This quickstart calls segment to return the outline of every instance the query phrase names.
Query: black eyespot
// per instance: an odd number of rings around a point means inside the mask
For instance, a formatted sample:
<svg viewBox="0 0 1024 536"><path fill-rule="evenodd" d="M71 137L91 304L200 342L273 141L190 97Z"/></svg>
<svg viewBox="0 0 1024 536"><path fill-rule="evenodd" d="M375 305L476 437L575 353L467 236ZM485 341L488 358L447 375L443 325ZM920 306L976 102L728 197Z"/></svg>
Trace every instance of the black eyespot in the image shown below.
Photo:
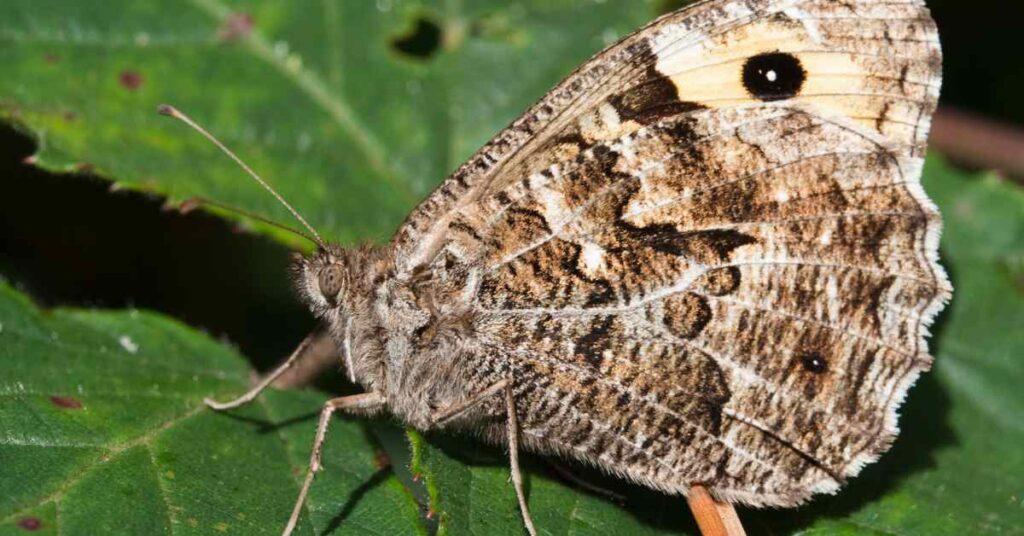
<svg viewBox="0 0 1024 536"><path fill-rule="evenodd" d="M340 266L333 264L323 269L319 274L318 283L319 289L321 293L329 302L334 303L342 289L344 276L343 272Z"/></svg>
<svg viewBox="0 0 1024 536"><path fill-rule="evenodd" d="M744 86L753 97L763 101L774 101L787 99L796 96L800 91L806 79L806 72L803 68L798 58L788 53L773 52L760 54L747 59L744 65L742 74Z"/></svg>
<svg viewBox="0 0 1024 536"><path fill-rule="evenodd" d="M816 352L807 352L800 355L801 363L805 370L815 373L821 373L825 371L827 367L827 362L821 354Z"/></svg>

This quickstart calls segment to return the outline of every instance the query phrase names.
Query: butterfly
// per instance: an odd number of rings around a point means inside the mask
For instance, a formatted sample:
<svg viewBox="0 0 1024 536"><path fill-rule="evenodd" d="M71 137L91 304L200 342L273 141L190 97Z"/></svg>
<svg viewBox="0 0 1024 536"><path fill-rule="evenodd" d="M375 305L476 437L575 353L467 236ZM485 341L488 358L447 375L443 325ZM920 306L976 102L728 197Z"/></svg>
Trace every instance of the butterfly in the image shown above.
<svg viewBox="0 0 1024 536"><path fill-rule="evenodd" d="M293 265L296 290L336 344L347 375L367 392L329 401L322 411L309 471L286 534L293 529L319 463L320 448L333 412L388 413L421 430L464 429L509 449L514 485L528 532L533 533L518 465L518 449L577 460L659 491L684 495L697 484L725 503L788 507L836 490L888 449L897 434L897 409L915 379L932 364L926 343L927 327L953 291L937 259L941 217L919 184L928 132L940 89L941 54L935 25L921 0L707 0L661 17L591 58L471 157L411 213L388 245L346 248L324 243L309 226L319 248ZM313 335L271 377L237 401L211 406L227 410L251 399L302 356Z"/></svg>

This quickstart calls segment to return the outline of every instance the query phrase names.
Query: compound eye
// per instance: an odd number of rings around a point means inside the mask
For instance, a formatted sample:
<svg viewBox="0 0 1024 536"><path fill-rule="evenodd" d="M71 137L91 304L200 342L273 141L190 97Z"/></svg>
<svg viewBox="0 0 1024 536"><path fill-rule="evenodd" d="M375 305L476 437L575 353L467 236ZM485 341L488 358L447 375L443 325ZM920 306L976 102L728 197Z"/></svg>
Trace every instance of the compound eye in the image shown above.
<svg viewBox="0 0 1024 536"><path fill-rule="evenodd" d="M337 265L330 265L323 269L319 275L318 283L320 292L328 301L333 303L341 291L343 286L344 275L341 267Z"/></svg>

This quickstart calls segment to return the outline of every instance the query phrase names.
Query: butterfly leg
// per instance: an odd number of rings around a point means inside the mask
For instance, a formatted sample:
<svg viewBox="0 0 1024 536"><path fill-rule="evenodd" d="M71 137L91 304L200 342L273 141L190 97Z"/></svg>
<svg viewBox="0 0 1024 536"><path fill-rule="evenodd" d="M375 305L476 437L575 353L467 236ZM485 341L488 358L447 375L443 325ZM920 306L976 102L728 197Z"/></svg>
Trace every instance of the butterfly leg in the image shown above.
<svg viewBox="0 0 1024 536"><path fill-rule="evenodd" d="M505 389L509 384L509 380L505 379L498 382L492 385L469 400L460 404L456 404L438 411L431 415L432 426L439 426L455 418L476 407L489 398Z"/></svg>
<svg viewBox="0 0 1024 536"><path fill-rule="evenodd" d="M505 395L508 415L507 419L510 461L512 481L516 492L524 524L530 536L536 536L536 530L529 512L523 488L522 477L518 457L518 441L519 429L511 382L505 385Z"/></svg>
<svg viewBox="0 0 1024 536"><path fill-rule="evenodd" d="M518 500L525 526L530 536L536 536L536 530L529 512L523 488L522 477L518 459L518 434L519 430L512 389L512 382L507 379L495 383L470 399L463 403L439 410L432 415L433 425L440 425L463 414L489 398L503 391L505 395L507 411L507 433L509 441L511 476Z"/></svg>
<svg viewBox="0 0 1024 536"><path fill-rule="evenodd" d="M331 417L335 411L347 409L367 409L382 406L385 402L384 397L376 392L365 393L335 398L327 401L322 409L311 453L309 467L296 502L282 536L288 536L292 533L296 526L311 485L316 474L322 469L321 462L322 447L330 421Z"/></svg>
<svg viewBox="0 0 1024 536"><path fill-rule="evenodd" d="M260 381L259 384L243 395L233 400L226 402L218 402L209 398L204 399L204 403L209 407L218 411L233 409L248 403L255 399L264 389L270 385L279 377L295 365L311 346L313 342L321 336L320 330L316 330L308 335L293 352L286 361L270 374Z"/></svg>

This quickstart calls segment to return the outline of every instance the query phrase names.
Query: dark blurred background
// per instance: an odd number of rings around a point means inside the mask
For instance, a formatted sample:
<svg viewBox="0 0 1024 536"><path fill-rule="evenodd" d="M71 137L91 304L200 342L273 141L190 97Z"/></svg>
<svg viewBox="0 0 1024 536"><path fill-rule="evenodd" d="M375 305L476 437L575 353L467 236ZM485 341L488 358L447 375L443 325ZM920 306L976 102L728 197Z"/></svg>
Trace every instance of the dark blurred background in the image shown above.
<svg viewBox="0 0 1024 536"><path fill-rule="evenodd" d="M929 0L928 3L939 26L944 52L944 79L942 93L942 104L967 110L1012 123L1019 127L1024 126L1024 101L1021 97L1024 90L1024 45L1021 40L1024 29L1024 3L1004 0Z"/></svg>
<svg viewBox="0 0 1024 536"><path fill-rule="evenodd" d="M282 358L314 324L294 299L287 281L287 247L238 229L235 224L198 211L185 215L163 209L162 199L135 192L117 192L104 180L84 174L55 174L41 171L25 161L35 151L32 139L0 123L0 274L45 306L66 305L109 308L136 307L163 311L235 344L263 370ZM962 165L975 169L1000 168L1009 179L1024 176L1024 136L1024 58L1020 35L1024 29L1024 3L1001 0L928 0L940 28L945 54L945 73L941 111L936 120L932 146ZM667 0L666 7L681 3Z"/></svg>

